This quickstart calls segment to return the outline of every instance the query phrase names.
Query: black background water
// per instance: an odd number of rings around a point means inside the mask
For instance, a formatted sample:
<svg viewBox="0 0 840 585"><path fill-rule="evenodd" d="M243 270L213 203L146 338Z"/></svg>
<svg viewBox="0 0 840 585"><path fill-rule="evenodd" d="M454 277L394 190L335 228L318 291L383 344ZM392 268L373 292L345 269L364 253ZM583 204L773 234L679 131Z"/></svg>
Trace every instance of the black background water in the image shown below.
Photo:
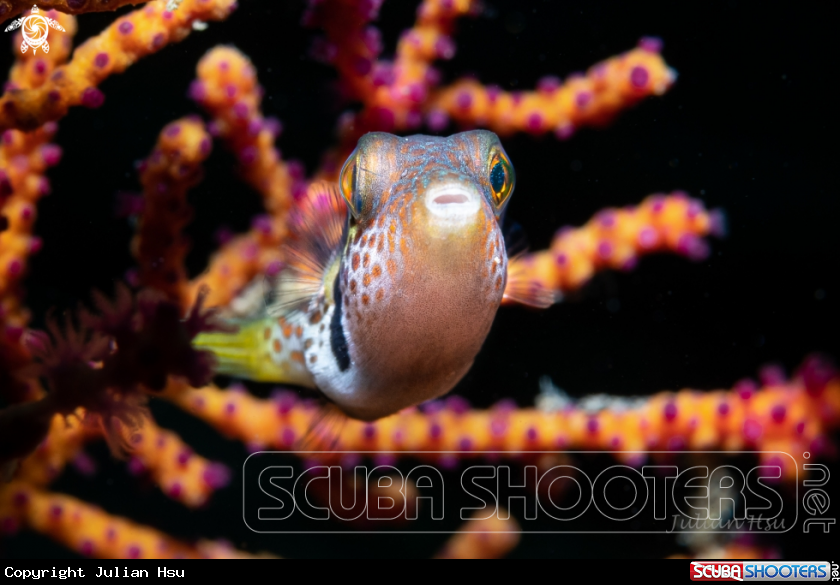
<svg viewBox="0 0 840 585"><path fill-rule="evenodd" d="M531 89L543 74L565 76L630 48L645 34L663 38L665 60L680 73L677 83L664 97L648 99L603 130L584 130L567 142L521 135L504 140L519 180L508 214L525 227L534 249L544 248L560 225L581 225L602 207L634 204L650 193L681 189L728 214L730 237L712 243L710 259L696 264L675 256L646 257L632 274L601 273L577 296L545 312L503 308L475 366L455 391L481 407L507 397L527 406L537 392L539 378L546 375L573 396L601 393L640 395L686 387L705 389L726 387L768 362L780 363L790 372L811 351L840 357L837 331L840 296L836 160L835 11L828 3L786 6L738 2L645 4L490 0L483 16L458 23L456 58L440 65L448 81L467 71L507 89ZM132 263L128 248L132 227L114 215L115 192L139 190L133 162L147 156L163 124L199 109L185 97L198 58L217 43L234 44L253 59L266 92L263 111L284 121L279 144L285 157L301 159L310 173L330 141L337 116L349 106L336 100L334 71L307 56L314 32L299 27L304 2L244 0L232 18L142 61L101 85L107 100L100 110L74 109L61 123L57 141L65 150L61 164L49 172L54 192L40 203L37 229L45 247L32 262L26 288L37 327L48 308L68 309L88 300L92 288L110 292ZM92 481L70 471L55 486L112 511L163 528L179 537L227 537L237 546L295 556L428 555L440 545L442 537L257 537L239 523L237 488L216 495L207 510L193 513L163 498L150 485L138 490L134 479L97 449L104 463ZM218 144L206 167L206 180L190 194L197 216L188 231L195 244L187 262L193 275L202 269L220 224L241 232L259 209L259 196L237 179L232 156ZM526 537L515 554L569 556L661 556L678 551L671 537ZM162 425L177 429L199 453L238 466L246 451L165 404L154 409ZM411 25L416 2L386 1L379 22L387 52L392 52L399 32ZM9 556L63 554L43 537L23 535L7 541L0 553ZM828 543L828 538L791 536L775 541L786 556L808 556ZM97 33L114 18L110 13L80 17L77 42ZM3 71L11 64L11 50L0 57Z"/></svg>

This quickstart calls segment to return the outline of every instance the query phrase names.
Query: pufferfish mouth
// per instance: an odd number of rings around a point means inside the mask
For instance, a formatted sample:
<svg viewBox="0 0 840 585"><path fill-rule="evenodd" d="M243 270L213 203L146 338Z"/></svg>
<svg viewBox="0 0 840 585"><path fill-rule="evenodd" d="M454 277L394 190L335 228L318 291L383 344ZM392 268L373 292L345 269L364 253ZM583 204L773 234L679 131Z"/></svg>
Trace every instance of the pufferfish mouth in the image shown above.
<svg viewBox="0 0 840 585"><path fill-rule="evenodd" d="M427 190L425 198L426 207L436 216L443 219L458 220L464 220L474 216L480 209L480 195L476 190L457 183L437 185Z"/></svg>

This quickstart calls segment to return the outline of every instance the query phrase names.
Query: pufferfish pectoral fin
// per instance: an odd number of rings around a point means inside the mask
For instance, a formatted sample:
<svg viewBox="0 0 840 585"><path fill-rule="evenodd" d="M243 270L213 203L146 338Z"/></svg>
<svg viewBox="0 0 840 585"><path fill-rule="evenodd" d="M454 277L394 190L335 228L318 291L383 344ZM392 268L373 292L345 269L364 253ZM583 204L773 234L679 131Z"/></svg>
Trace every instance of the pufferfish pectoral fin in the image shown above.
<svg viewBox="0 0 840 585"><path fill-rule="evenodd" d="M340 440L349 417L334 404L325 401L319 406L318 410L311 420L307 431L294 443L294 451L334 451Z"/></svg>
<svg viewBox="0 0 840 585"><path fill-rule="evenodd" d="M507 279L503 297L503 304L519 304L537 308L547 308L563 299L561 292L549 288L530 274L524 260L524 253L509 260Z"/></svg>
<svg viewBox="0 0 840 585"><path fill-rule="evenodd" d="M507 268L507 280L502 302L504 304L519 304L537 308L546 308L561 300L562 296L559 291L553 291L531 276L527 264L528 238L522 226L506 217L502 227L504 237L505 247L509 257Z"/></svg>

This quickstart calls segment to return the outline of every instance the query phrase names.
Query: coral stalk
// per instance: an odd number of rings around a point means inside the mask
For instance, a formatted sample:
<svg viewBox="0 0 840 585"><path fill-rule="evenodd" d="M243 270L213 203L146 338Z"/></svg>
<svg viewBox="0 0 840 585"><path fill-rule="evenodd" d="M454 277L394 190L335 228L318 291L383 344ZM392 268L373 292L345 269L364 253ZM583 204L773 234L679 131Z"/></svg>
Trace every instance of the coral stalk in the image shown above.
<svg viewBox="0 0 840 585"><path fill-rule="evenodd" d="M79 46L68 64L58 67L44 84L37 88L8 90L0 99L0 131L12 128L32 130L49 121L54 121L66 115L70 107L81 105L91 108L100 107L104 101L104 96L97 86L112 74L121 73L139 59L162 49L170 43L180 41L189 35L195 22L225 20L236 6L235 0L187 0L174 12L165 11L165 2L158 0L117 20L103 32Z"/></svg>
<svg viewBox="0 0 840 585"><path fill-rule="evenodd" d="M760 388L749 381L740 383L731 390L662 392L641 400L603 399L599 408L565 401L556 409L518 409L503 405L487 410L471 410L459 399L450 400L420 410L410 409L371 424L349 419L335 436L335 450L397 452L460 451L479 456L488 451L508 452L574 450L616 451L625 462L639 463L639 451L746 450L788 452L799 463L805 452L820 453L826 449L828 433L840 426L840 376L817 358L809 358L792 380L772 379ZM192 391L171 385L165 392L170 399L226 434L259 449L301 450L304 438L321 415L319 406L299 400L293 393L282 393L272 400L262 400L243 392L222 391L211 386ZM772 454L764 453L761 458L782 466L786 478L796 471L789 459L774 460ZM441 456L430 453L428 457L435 460Z"/></svg>
<svg viewBox="0 0 840 585"><path fill-rule="evenodd" d="M502 558L517 546L521 538L519 525L513 517L503 509L499 509L497 514L485 519L471 519L462 524L461 531L454 534L435 557L441 559L485 559Z"/></svg>
<svg viewBox="0 0 840 585"><path fill-rule="evenodd" d="M51 419L48 434L33 453L23 460L15 479L40 487L45 487L51 482L63 471L67 464L77 457L88 440L101 437L99 429L94 426L83 424L84 413L83 409L78 409L73 416L66 417L61 415L54 414Z"/></svg>
<svg viewBox="0 0 840 585"><path fill-rule="evenodd" d="M41 0L37 3L42 10L55 10L62 13L77 15L92 12L113 11L126 5L134 5L146 3L150 0L110 0L106 2L91 0ZM32 7L32 0L0 0L0 23Z"/></svg>
<svg viewBox="0 0 840 585"><path fill-rule="evenodd" d="M274 142L280 130L278 121L264 118L260 106L264 90L258 84L256 71L250 60L237 49L230 47L218 47L209 51L199 62L197 68L197 78L190 88L190 94L212 117L211 129L238 158L243 178L262 194L264 206L270 215L282 218L292 205L293 177L274 146Z"/></svg>
<svg viewBox="0 0 840 585"><path fill-rule="evenodd" d="M11 376L29 362L29 354L19 341L29 320L29 313L22 304L23 292L20 285L25 275L29 257L40 250L43 241L32 233L37 215L37 203L40 198L50 193L51 188L45 173L47 168L59 162L62 152L60 147L50 142L57 130L57 124L50 122L27 134L18 130L5 130L0 141L0 395L13 402L35 398L35 387ZM49 54L17 53L18 59L10 72L7 90L31 91L42 87L51 74L67 60L72 47L72 38L76 31L75 17L51 13L65 29ZM22 34L18 31L13 44L16 49L21 44Z"/></svg>
<svg viewBox="0 0 840 585"><path fill-rule="evenodd" d="M196 507L205 503L213 491L227 484L230 473L224 465L210 461L197 454L174 433L160 428L148 418L141 428L132 434L125 433L123 437L129 456L128 468L133 474L146 473L167 496L191 507ZM75 411L72 416L52 415L49 425L49 432L34 452L23 460L14 478L34 486L45 487L63 471L67 464L82 456L84 446L90 441L103 438L102 427L91 423L84 410L80 408Z"/></svg>
<svg viewBox="0 0 840 585"><path fill-rule="evenodd" d="M605 209L580 228L563 227L558 231L548 250L516 257L509 262L509 274L518 276L509 280L509 286L529 286L527 283L563 293L579 289L600 269L632 270L641 255L666 251L675 252L695 260L704 260L708 254L708 246L702 238L708 235L723 236L725 229L721 211L707 211L700 200L689 198L684 192L674 192L668 195L658 194L649 196L639 206L630 206L620 209Z"/></svg>
<svg viewBox="0 0 840 585"><path fill-rule="evenodd" d="M188 284L184 261L188 248L188 242L181 232L192 216L192 211L186 200L187 191L199 182L202 173L201 164L211 152L212 142L201 121L192 117L171 123L165 127L151 156L141 164L140 172L144 190L143 208L139 218L137 233L132 242L132 251L140 266L139 278L142 285L154 288L182 306L187 306L194 299L188 299Z"/></svg>
<svg viewBox="0 0 840 585"><path fill-rule="evenodd" d="M82 311L79 317L81 324L76 328L68 314L63 329L52 319L47 322L49 333L29 331L25 343L37 362L20 375L46 380L48 394L36 401L13 406L2 411L2 432L19 436L20 441L6 435L0 443L0 464L6 464L34 448L47 432L53 414L69 416L82 407L101 429L116 455L128 450L133 435L147 416L145 408L145 392L162 390L170 375L183 378L196 387L206 383L212 378L213 357L207 352L194 349L190 343L200 332L220 329L213 321L214 312L203 309L203 294L199 297L185 319L181 319L181 307L152 290L143 290L134 298L125 287L119 287L115 303L108 302L101 294L94 297L100 314Z"/></svg>
<svg viewBox="0 0 840 585"><path fill-rule="evenodd" d="M175 433L160 428L148 420L135 435L131 443L129 468L133 473L147 472L153 480L167 496L189 507L195 507L205 504L210 495L217 489L225 486L229 479L230 473L224 465L212 462L197 454Z"/></svg>
<svg viewBox="0 0 840 585"><path fill-rule="evenodd" d="M601 126L613 119L618 112L633 105L645 97L664 94L676 79L676 73L666 65L659 53L662 44L657 39L643 38L637 48L594 65L583 75L572 75L562 85L556 77L543 78L536 91L506 92L496 87L485 87L474 80L461 80L435 93L426 106L428 112L435 112L437 116L448 116L462 126L482 125L502 135L520 131L538 135L552 130L558 138L567 139L578 128L592 125Z"/></svg>
<svg viewBox="0 0 840 585"><path fill-rule="evenodd" d="M212 257L206 271L190 284L193 291L204 285L210 289L208 303L212 305L227 303L259 274L276 274L281 266L279 249L286 233L286 216L293 202L293 193L304 193L305 187L301 180L281 158L273 143L280 129L278 121L264 118L260 108L262 89L257 82L256 72L250 60L237 50L230 47L218 47L208 52L197 65L197 77L190 89L191 96L212 116L211 131L222 139L239 160L241 172L246 180L262 194L267 215L256 218L251 231L227 243Z"/></svg>
<svg viewBox="0 0 840 585"><path fill-rule="evenodd" d="M13 482L0 493L0 529L8 533L25 526L49 536L53 539L81 555L102 558L227 558L252 556L239 552L224 542L202 541L194 545L180 541L154 529L108 513L103 510L72 497L48 492L19 482Z"/></svg>

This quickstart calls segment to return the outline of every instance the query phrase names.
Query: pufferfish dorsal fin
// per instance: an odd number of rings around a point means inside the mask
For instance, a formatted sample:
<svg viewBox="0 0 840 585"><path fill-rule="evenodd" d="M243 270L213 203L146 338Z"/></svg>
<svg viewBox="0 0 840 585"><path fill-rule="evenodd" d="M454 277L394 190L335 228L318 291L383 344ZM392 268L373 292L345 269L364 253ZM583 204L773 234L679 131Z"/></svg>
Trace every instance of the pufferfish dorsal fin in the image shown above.
<svg viewBox="0 0 840 585"><path fill-rule="evenodd" d="M347 216L347 207L336 185L324 182L314 182L309 187L305 195L289 215L290 238L283 250L285 265L276 282L268 311L270 315L280 314L307 303L314 298L326 293L325 277L341 250L346 236Z"/></svg>
<svg viewBox="0 0 840 585"><path fill-rule="evenodd" d="M512 258L508 261L508 267L507 282L504 290L503 303L515 303L538 308L547 308L561 300L562 296L561 292L552 290L537 280L530 276L527 264L527 255L523 252Z"/></svg>

